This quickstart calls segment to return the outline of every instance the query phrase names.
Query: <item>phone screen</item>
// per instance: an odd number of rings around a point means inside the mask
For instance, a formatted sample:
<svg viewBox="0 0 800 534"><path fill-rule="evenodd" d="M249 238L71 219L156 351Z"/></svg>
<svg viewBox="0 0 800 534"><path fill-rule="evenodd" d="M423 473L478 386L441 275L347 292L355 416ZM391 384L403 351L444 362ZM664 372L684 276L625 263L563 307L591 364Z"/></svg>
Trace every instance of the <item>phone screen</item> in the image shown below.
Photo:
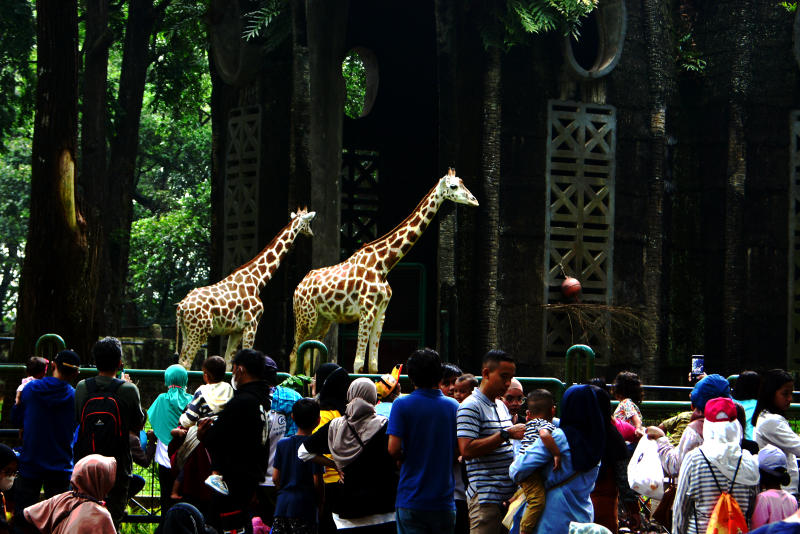
<svg viewBox="0 0 800 534"><path fill-rule="evenodd" d="M693 379L695 379L703 374L704 374L704 355L692 355L691 360L691 374Z"/></svg>

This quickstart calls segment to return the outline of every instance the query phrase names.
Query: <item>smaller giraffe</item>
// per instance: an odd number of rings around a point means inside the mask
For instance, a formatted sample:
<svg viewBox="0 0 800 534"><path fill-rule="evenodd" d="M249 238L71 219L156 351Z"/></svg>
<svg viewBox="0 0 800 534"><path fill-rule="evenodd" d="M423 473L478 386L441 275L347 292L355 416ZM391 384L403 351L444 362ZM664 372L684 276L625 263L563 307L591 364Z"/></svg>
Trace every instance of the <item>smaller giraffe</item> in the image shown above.
<svg viewBox="0 0 800 534"><path fill-rule="evenodd" d="M393 293L385 278L391 270L410 250L426 229L441 206L446 200L471 206L479 206L478 201L455 174L454 169L450 169L425 196L411 214L389 233L362 247L343 263L310 271L299 284L294 292L295 344L290 357L290 373L296 373L296 351L302 342L311 339L323 339L332 323L344 324L359 321L358 341L354 364L354 373L361 373L369 350L369 373L377 373L378 350L386 309ZM305 373L309 375L309 358L303 364Z"/></svg>
<svg viewBox="0 0 800 534"><path fill-rule="evenodd" d="M229 365L235 351L241 343L243 348L252 348L258 325L264 309L259 294L292 246L297 236L301 234L313 236L310 224L316 214L304 208L291 215L289 224L254 258L237 269L225 279L213 285L194 289L177 305L176 320L176 350L178 350L181 331L184 339L179 361L186 369L190 368L197 352L210 335L227 335L228 339L225 360Z"/></svg>

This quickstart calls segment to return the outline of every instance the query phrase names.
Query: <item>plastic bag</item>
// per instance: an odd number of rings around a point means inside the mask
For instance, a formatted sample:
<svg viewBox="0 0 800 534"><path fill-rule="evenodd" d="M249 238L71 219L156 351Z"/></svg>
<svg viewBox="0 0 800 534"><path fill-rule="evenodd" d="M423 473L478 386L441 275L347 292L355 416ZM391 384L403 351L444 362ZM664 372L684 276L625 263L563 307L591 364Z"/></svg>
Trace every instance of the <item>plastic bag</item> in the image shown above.
<svg viewBox="0 0 800 534"><path fill-rule="evenodd" d="M658 500L662 499L664 492L664 475L657 447L656 441L648 439L645 435L640 440L628 465L628 481L631 488L638 493Z"/></svg>

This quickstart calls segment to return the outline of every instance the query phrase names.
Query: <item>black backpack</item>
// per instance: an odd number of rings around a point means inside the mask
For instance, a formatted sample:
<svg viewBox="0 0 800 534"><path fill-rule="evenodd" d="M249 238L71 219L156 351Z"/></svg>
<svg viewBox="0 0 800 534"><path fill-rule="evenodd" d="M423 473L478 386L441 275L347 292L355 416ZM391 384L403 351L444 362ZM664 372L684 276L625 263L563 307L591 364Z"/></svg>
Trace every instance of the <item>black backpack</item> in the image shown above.
<svg viewBox="0 0 800 534"><path fill-rule="evenodd" d="M127 429L124 423L124 409L116 393L124 381L119 379L113 379L111 384L106 388L100 389L95 378L86 379L88 397L81 410L79 422L80 426L79 434L74 450L74 457L75 461L90 454L98 454L111 457L117 457L128 446Z"/></svg>

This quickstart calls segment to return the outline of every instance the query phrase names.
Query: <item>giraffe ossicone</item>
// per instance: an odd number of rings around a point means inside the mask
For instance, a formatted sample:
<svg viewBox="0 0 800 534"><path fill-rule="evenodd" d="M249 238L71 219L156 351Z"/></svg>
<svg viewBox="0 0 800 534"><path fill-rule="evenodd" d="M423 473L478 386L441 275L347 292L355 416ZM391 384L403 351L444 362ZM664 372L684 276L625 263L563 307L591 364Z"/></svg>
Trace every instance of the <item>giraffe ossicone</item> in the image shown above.
<svg viewBox="0 0 800 534"><path fill-rule="evenodd" d="M369 347L369 373L378 373L378 349L386 311L392 292L385 278L391 270L410 250L428 226L444 201L475 206L479 205L477 200L451 168L423 198L412 213L389 233L363 246L345 261L339 264L310 271L299 284L294 292L295 342L290 358L290 371L293 375L297 370L297 348L303 342L311 339L322 340L333 323L344 324L358 321L358 339L353 372L362 372ZM303 370L308 376L311 371L309 357L304 359Z"/></svg>
<svg viewBox="0 0 800 534"><path fill-rule="evenodd" d="M263 313L264 308L259 296L260 292L291 248L298 235L314 236L310 225L316 213L303 208L291 213L289 222L257 256L238 268L223 280L213 285L193 289L177 306L176 317L176 351L179 350L181 333L184 339L179 358L179 363L189 370L198 351L209 336L229 335L225 357L228 364L241 343L242 348L252 348L259 321Z"/></svg>

